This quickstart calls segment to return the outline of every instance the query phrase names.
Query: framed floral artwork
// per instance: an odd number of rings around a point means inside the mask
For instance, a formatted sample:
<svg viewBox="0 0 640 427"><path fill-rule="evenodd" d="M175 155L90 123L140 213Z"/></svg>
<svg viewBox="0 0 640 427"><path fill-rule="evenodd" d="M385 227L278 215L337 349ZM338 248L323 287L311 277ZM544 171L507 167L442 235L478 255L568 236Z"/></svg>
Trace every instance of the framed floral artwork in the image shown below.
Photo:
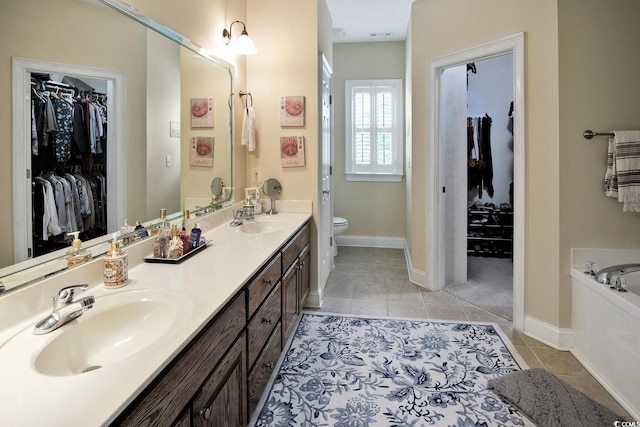
<svg viewBox="0 0 640 427"><path fill-rule="evenodd" d="M280 125L284 127L299 127L304 126L304 120L305 98L304 96L282 96L280 103Z"/></svg>
<svg viewBox="0 0 640 427"><path fill-rule="evenodd" d="M304 141L304 136L292 136L290 137L280 137L280 147L281 167L300 167L305 166Z"/></svg>
<svg viewBox="0 0 640 427"><path fill-rule="evenodd" d="M214 137L192 137L191 144L190 164L192 166L213 167L214 151Z"/></svg>
<svg viewBox="0 0 640 427"><path fill-rule="evenodd" d="M213 100L212 98L192 98L190 101L190 108L191 126L195 128L208 127L214 127Z"/></svg>

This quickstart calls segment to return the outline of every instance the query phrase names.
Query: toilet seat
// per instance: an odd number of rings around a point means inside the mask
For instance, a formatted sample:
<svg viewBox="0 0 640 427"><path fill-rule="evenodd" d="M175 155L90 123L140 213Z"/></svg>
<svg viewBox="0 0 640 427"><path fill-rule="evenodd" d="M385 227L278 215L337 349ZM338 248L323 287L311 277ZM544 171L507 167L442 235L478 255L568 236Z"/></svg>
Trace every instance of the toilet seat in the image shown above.
<svg viewBox="0 0 640 427"><path fill-rule="evenodd" d="M348 224L348 220L344 218L340 217L333 217L333 226L343 226Z"/></svg>

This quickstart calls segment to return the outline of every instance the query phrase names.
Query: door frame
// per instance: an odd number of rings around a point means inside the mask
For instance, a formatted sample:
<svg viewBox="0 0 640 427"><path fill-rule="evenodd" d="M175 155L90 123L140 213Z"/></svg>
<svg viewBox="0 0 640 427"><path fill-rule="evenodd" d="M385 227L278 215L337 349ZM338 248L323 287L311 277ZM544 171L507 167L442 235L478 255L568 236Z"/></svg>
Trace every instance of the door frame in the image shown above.
<svg viewBox="0 0 640 427"><path fill-rule="evenodd" d="M13 119L12 123L13 175L13 203L14 263L24 261L33 257L32 238L32 225L30 219L32 215L31 184L31 144L27 143L31 138L31 97L30 74L34 72L57 74L106 80L108 85L107 94L107 105L110 119L107 123L107 144L110 148L107 152L107 232L118 230L118 225L123 223L127 210L127 179L126 168L125 89L125 73L120 71L24 58L12 57L12 103Z"/></svg>
<svg viewBox="0 0 640 427"><path fill-rule="evenodd" d="M427 184L428 219L427 234L427 285L434 291L444 290L445 279L444 222L445 217L443 187L445 183L443 161L444 148L441 107L441 82L442 72L448 68L509 53L513 54L514 121L513 125L514 143L514 189L513 272L513 327L523 331L525 312L525 203L525 70L524 33L518 33L501 39L430 60L428 64L428 119L429 127L427 139L427 157L426 162L431 178Z"/></svg>

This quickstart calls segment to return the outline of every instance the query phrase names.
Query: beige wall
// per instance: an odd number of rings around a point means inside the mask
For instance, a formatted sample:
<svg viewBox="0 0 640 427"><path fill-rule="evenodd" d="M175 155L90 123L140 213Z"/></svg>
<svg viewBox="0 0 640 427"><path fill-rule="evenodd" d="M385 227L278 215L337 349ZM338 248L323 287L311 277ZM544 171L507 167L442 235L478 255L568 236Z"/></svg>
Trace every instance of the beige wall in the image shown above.
<svg viewBox="0 0 640 427"><path fill-rule="evenodd" d="M345 80L360 79L405 79L405 42L383 42L381 43L338 43L334 47L334 146L334 215L349 219L348 235L386 237L404 237L406 230L406 215L405 182L396 183L372 182L348 182L345 177Z"/></svg>
<svg viewBox="0 0 640 427"><path fill-rule="evenodd" d="M596 0L559 0L558 5L559 26L560 134L560 303L563 308L570 306L570 248L578 247L640 248L640 213L623 213L621 203L604 196L602 188L607 152L607 137L601 137L587 140L582 137L582 132L587 129L603 132L619 129L640 129L640 58L638 51L640 32L637 20L640 15L640 2L633 0L618 0L614 2L604 2ZM570 311L564 308L561 312L561 326L568 326L570 322Z"/></svg>
<svg viewBox="0 0 640 427"><path fill-rule="evenodd" d="M319 132L319 76L320 52L328 53L330 63L332 47L330 43L331 20L324 0L302 2L293 0L247 0L248 22L251 26L251 35L258 48L258 53L247 58L247 85L242 89L252 93L256 118L257 150L247 154L247 180L249 185L255 185L248 177L253 167L261 167L262 179L277 178L283 186L281 199L313 200L312 248L317 246L319 162L320 155ZM305 96L305 126L295 128L280 127L279 111L280 96ZM279 141L282 136L304 136L306 167L282 168L280 158ZM317 262L312 264L312 290L317 289Z"/></svg>
<svg viewBox="0 0 640 427"><path fill-rule="evenodd" d="M412 266L420 271L426 269L427 249L426 185L430 176L424 165L427 159L427 66L429 60L517 33L525 31L526 107L526 242L525 313L552 325L560 325L560 308L558 299L560 210L559 187L559 133L557 5L555 0L524 0L517 2L506 0L496 0L451 2L447 0L423 0L414 3L410 36L412 63L412 159L413 165L410 190L411 239L410 246Z"/></svg>

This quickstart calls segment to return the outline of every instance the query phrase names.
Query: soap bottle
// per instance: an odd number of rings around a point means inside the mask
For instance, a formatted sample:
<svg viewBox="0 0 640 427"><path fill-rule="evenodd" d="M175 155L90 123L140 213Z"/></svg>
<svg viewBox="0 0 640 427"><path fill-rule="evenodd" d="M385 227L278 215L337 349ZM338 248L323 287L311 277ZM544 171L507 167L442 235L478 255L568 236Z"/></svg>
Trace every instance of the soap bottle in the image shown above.
<svg viewBox="0 0 640 427"><path fill-rule="evenodd" d="M186 223L189 218L190 210L183 210L182 228L179 232L179 236L182 241L183 245L183 256L190 251L190 236L186 229Z"/></svg>
<svg viewBox="0 0 640 427"><path fill-rule="evenodd" d="M85 249L81 247L82 242L79 238L79 231L68 233L68 236L73 236L72 246L67 252L66 261L67 259L67 267L70 268L88 261L92 259L91 253Z"/></svg>
<svg viewBox="0 0 640 427"><path fill-rule="evenodd" d="M105 255L103 259L104 263L104 286L108 289L113 289L125 286L128 282L128 255L120 246L121 242L117 238L117 233L114 232L110 250Z"/></svg>
<svg viewBox="0 0 640 427"><path fill-rule="evenodd" d="M136 221L135 231L140 238L144 238L148 236L148 233L146 229L141 223L140 221Z"/></svg>
<svg viewBox="0 0 640 427"><path fill-rule="evenodd" d="M189 239L190 249L192 250L196 248L200 245L201 239L201 230L198 223L195 223L193 228L191 231Z"/></svg>

